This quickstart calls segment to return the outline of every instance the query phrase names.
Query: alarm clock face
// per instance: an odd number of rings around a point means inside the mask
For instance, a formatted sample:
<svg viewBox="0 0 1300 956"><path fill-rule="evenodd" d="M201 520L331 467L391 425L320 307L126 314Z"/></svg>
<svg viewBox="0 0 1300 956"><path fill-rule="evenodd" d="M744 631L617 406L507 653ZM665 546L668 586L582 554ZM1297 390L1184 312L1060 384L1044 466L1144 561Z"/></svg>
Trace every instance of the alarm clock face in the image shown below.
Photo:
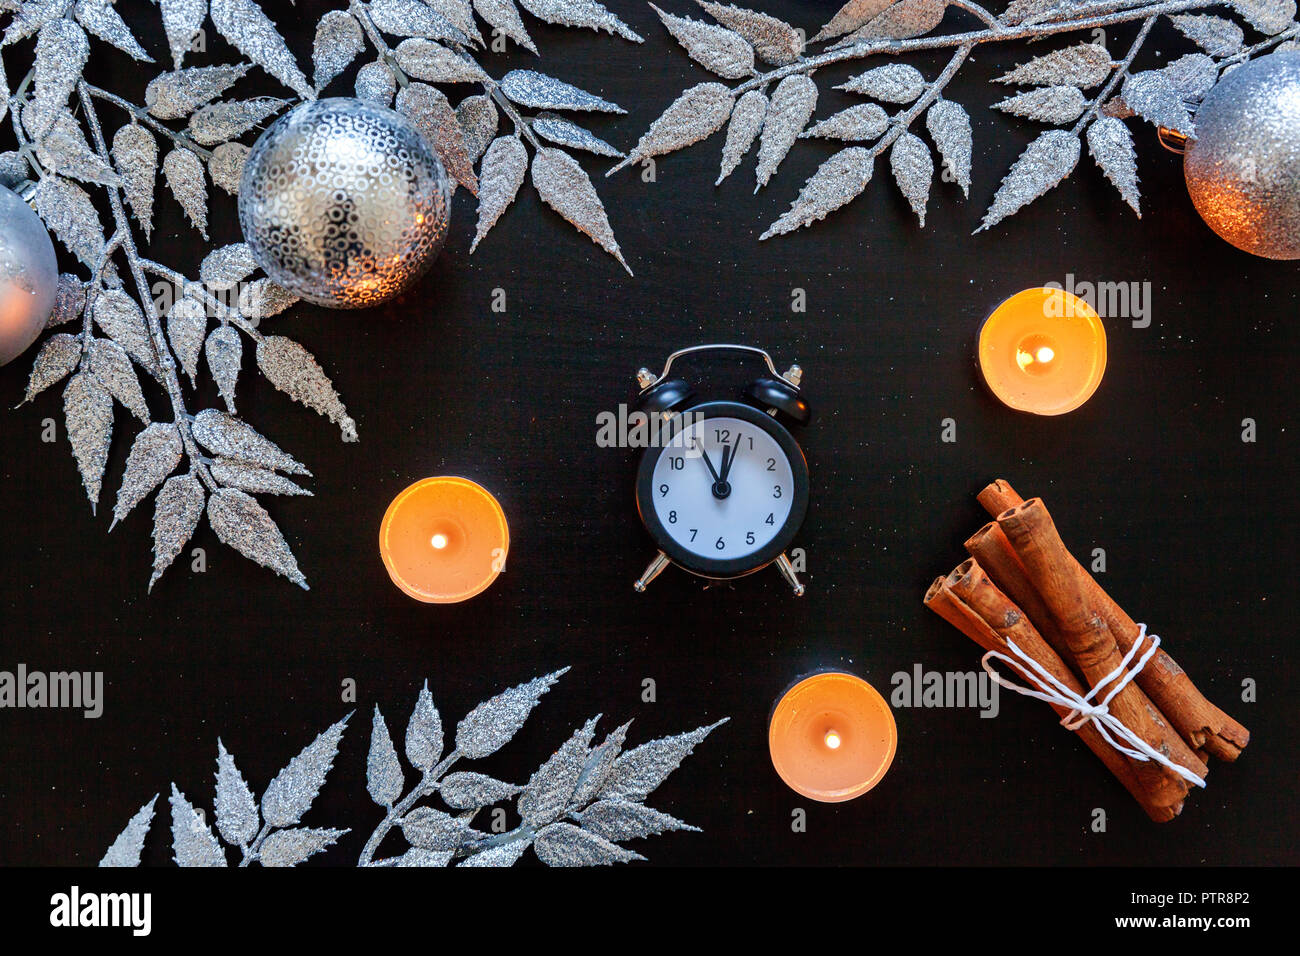
<svg viewBox="0 0 1300 956"><path fill-rule="evenodd" d="M700 575L730 578L760 569L781 554L793 539L807 511L808 475L805 458L790 433L775 419L751 406L726 401L706 403L687 410L683 417L692 423L663 446L646 450L638 477L637 497L640 516L662 551L677 564Z"/></svg>

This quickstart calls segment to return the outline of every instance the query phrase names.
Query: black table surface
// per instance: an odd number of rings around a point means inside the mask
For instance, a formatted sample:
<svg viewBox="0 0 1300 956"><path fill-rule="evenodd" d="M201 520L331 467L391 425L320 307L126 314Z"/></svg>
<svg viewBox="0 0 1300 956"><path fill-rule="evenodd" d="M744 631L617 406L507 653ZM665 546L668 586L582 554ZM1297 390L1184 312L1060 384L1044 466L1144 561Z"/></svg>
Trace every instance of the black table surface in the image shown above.
<svg viewBox="0 0 1300 956"><path fill-rule="evenodd" d="M603 712L603 728L633 717L632 742L731 717L649 801L703 830L657 837L637 847L660 864L1230 864L1298 862L1293 585L1288 582L1296 535L1296 264L1248 257L1214 236L1191 208L1176 158L1136 122L1144 216L1136 218L1085 155L1072 179L991 232L970 236L1005 171L1036 130L987 108L1006 93L986 80L1040 50L1016 44L980 48L947 93L971 111L976 139L972 199L938 182L921 230L880 162L867 194L814 228L761 244L756 239L834 146L799 143L768 188L752 196L752 160L715 189L721 137L659 160L654 183L586 159L635 279L525 191L472 257L473 197L457 192L451 240L424 282L396 303L350 314L301 305L268 323L306 344L330 373L359 426L361 444L341 444L336 429L244 369L239 412L313 470L312 497L268 501L312 585L305 593L221 546L205 523L193 542L208 554L204 574L179 561L149 596L151 503L107 535L108 505L92 518L65 440L41 442L42 421L61 418L58 388L0 419L0 490L4 514L1 669L103 671L105 712L94 721L70 711L0 710L0 862L92 865L139 806L172 783L209 809L219 735L256 791L318 732L356 706L336 766L306 822L353 829L321 862L352 862L380 814L364 792L370 710L377 703L399 735L426 678L447 723L499 689L565 665L572 667L512 743L480 768L520 781L586 717ZM826 667L853 670L887 693L896 671L978 669L977 648L920 604L927 583L962 559L961 541L985 520L973 494L995 476L1046 500L1075 553L1106 549L1105 586L1138 619L1149 623L1209 697L1243 720L1255 737L1236 765L1219 764L1176 822L1157 826L1038 702L1003 696L996 720L969 709L896 709L900 745L893 767L878 788L849 804L816 805L784 787L769 761L765 732L772 702L797 676ZM641 596L630 587L654 551L633 507L636 452L596 446L596 415L632 398L634 371L685 345L716 341L752 343L802 367L816 419L798 434L813 474L810 512L796 543L807 551L807 596L795 600L774 569L718 587L671 568ZM1108 318L1109 366L1098 394L1072 415L1047 420L1009 412L983 389L972 355L976 329L992 307L1017 289L1078 280L1150 283L1151 326ZM507 571L486 593L458 606L423 606L393 588L378 557L377 530L386 505L407 483L432 474L462 474L493 490L509 515L512 543ZM648 39L643 45L528 21L542 53L489 56L492 71L532 65L626 105L630 115L593 120L598 133L626 149L682 88L707 78L669 39L647 5L616 0L609 5ZM192 274L208 247L160 190L154 252ZM90 76L137 98L153 73L99 44ZM321 2L267 4L305 64ZM752 367L724 358L692 366L705 395L731 396ZM838 3L763 0L752 4L814 30ZM134 429L120 411L104 497L111 501ZM11 407L23 396L27 357L0 370L0 398ZM239 240L232 201L214 202L212 243ZM841 70L825 78L819 116L845 105ZM1175 56L1191 47L1162 25L1148 55ZM163 805L145 861L168 862ZM123 15L156 24L156 8L123 0ZM932 77L943 53L912 59ZM941 441L942 420L956 421L956 442ZM1257 422L1257 441L1242 442L1244 418ZM1246 679L1258 684L1257 702L1240 700ZM791 827L794 809L807 810L806 833ZM1107 811L1106 832L1092 831L1095 808ZM1132 31L1117 28L1109 45L1120 50ZM218 402L209 382L198 404Z"/></svg>

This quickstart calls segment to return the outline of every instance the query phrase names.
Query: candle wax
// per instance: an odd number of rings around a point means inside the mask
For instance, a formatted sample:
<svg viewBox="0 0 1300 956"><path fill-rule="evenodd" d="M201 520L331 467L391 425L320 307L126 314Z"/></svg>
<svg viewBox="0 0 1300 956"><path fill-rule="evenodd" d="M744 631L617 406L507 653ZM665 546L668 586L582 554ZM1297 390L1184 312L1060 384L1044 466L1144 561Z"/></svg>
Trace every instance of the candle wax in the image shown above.
<svg viewBox="0 0 1300 956"><path fill-rule="evenodd" d="M840 672L816 674L797 683L778 701L769 726L769 748L774 768L785 783L801 795L823 802L840 802L858 797L875 786L883 777L892 762L897 744L897 727L887 702L870 684L853 675Z"/></svg>
<svg viewBox="0 0 1300 956"><path fill-rule="evenodd" d="M980 329L978 348L980 367L987 384L1000 401L1012 408L1041 415L1058 415L1074 410L1088 400L1099 385L1106 367L1106 338L1101 319L1086 301L1063 290L1041 288L1024 290L1002 302Z"/></svg>
<svg viewBox="0 0 1300 956"><path fill-rule="evenodd" d="M380 550L385 566L395 584L408 595L426 603L455 603L476 596L489 586L503 568L509 544L508 528L503 510L493 495L472 481L456 477L432 477L413 484L395 498L385 514L380 531Z"/></svg>

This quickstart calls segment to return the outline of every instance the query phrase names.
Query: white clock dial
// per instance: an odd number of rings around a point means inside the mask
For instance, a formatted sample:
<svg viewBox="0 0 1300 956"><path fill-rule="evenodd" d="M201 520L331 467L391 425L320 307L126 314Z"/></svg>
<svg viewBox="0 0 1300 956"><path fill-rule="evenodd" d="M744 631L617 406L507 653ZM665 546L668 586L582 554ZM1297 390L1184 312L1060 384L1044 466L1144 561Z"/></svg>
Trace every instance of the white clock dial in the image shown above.
<svg viewBox="0 0 1300 956"><path fill-rule="evenodd" d="M753 423L730 417L712 417L694 423L661 450L653 472L653 508L664 530L680 547L700 557L719 560L739 559L765 548L785 525L795 498L791 463L774 437Z"/></svg>

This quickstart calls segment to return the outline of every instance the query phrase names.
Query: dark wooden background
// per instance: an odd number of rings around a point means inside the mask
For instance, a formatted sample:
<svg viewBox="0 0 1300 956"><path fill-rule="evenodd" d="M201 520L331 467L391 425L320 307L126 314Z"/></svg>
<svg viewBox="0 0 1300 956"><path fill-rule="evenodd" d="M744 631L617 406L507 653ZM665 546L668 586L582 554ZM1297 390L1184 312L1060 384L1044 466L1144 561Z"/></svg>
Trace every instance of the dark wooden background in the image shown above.
<svg viewBox="0 0 1300 956"><path fill-rule="evenodd" d="M990 233L970 236L1004 172L1037 130L987 109L1006 92L986 80L1049 46L981 48L948 91L975 120L975 173L969 204L952 184L938 184L921 231L880 163L866 195L816 228L761 245L756 239L833 147L800 142L768 188L752 196L753 159L715 190L721 136L659 161L656 183L587 159L635 280L526 190L472 258L473 199L457 193L452 239L426 280L401 302L355 314L301 306L271 322L319 356L359 424L360 445L341 444L334 427L290 402L245 368L239 411L314 471L313 498L268 501L312 585L306 594L219 545L205 524L206 574L178 562L149 597L151 502L108 536L108 512L134 427L121 412L100 518L92 519L65 441L41 443L42 419L61 418L58 390L0 418L2 668L103 670L107 699L101 720L59 711L0 711L0 862L93 864L136 809L172 782L210 809L218 735L257 791L313 736L348 711L340 684L357 681L358 708L329 781L306 822L354 829L327 861L351 863L380 815L364 792L370 709L378 703L399 735L425 678L448 724L500 688L565 665L572 667L513 743L479 768L522 781L583 718L602 711L604 728L634 717L633 742L732 717L650 800L704 830L660 837L639 846L653 862L677 864L1296 863L1293 554L1296 531L1296 265L1247 257L1212 235L1190 207L1177 160L1136 122L1145 215L1137 220L1086 156L1072 180ZM977 648L920 606L926 583L962 558L961 541L984 520L973 493L998 475L1047 500L1071 546L1108 551L1107 587L1136 618L1149 622L1210 697L1244 720L1256 737L1237 766L1219 765L1176 823L1152 825L1098 763L1035 702L1004 697L995 721L968 710L898 710L898 758L878 789L847 805L814 805L783 787L769 763L764 732L772 701L797 676L822 667L849 668L886 691L896 670L978 668ZM631 398L634 370L684 345L717 340L754 343L803 366L816 421L800 434L814 478L811 511L796 544L808 551L807 597L794 600L774 570L718 588L671 569L641 597L630 586L653 552L633 506L634 453L595 446L595 415ZM1075 414L1047 421L1010 413L983 391L972 357L978 323L1006 295L1072 274L1082 280L1151 282L1154 320L1148 329L1109 319L1110 366L1098 394ZM377 527L388 501L409 482L430 474L464 474L494 491L512 522L509 570L488 592L459 607L420 606L391 586L377 554ZM626 149L683 88L707 78L671 41L645 4L613 0L612 7L648 39L645 45L527 22L543 53L490 57L493 71L532 65L626 105L629 116L592 121L598 133ZM193 273L206 248L160 187L154 253ZM90 76L138 100L152 72L97 43ZM330 3L268 4L306 65L315 21ZM833 0L758 0L753 4L814 31L839 5ZM723 360L694 368L705 394L729 395L750 368ZM153 6L126 0L118 6L157 56L166 57ZM28 358L0 370L0 397L8 407L21 400ZM239 239L232 201L213 205L213 243ZM850 102L831 88L851 71L820 73L822 117ZM1191 47L1161 26L1144 57L1179 55ZM161 864L171 855L160 818L146 857ZM1258 704L1239 701L1244 678L1258 681ZM1088 830L1095 807L1108 811L1107 833ZM956 419L957 443L939 441L943 418ZM791 312L792 289L807 290L807 313ZM1240 441L1245 417L1258 421L1258 442ZM945 54L913 59L931 78ZM790 830L795 807L807 809L807 833ZM657 703L640 701L644 679L657 681ZM1110 49L1123 49L1132 31L1115 30ZM499 287L509 310L489 309Z"/></svg>

